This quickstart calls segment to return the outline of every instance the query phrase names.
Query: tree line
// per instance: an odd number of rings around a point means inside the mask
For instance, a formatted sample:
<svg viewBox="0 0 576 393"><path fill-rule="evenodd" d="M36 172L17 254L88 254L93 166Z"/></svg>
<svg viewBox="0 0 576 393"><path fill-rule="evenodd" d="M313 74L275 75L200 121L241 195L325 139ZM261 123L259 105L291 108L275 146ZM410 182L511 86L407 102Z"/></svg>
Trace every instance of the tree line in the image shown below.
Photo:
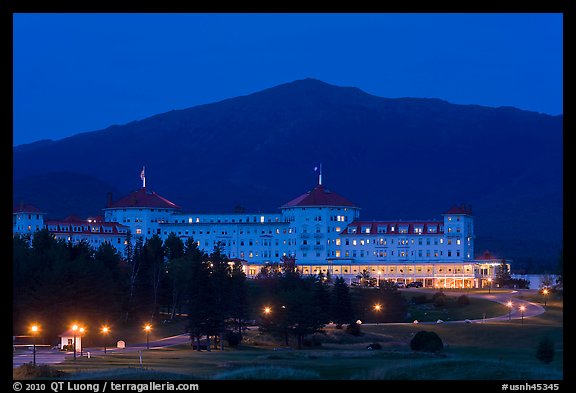
<svg viewBox="0 0 576 393"><path fill-rule="evenodd" d="M356 324L357 320L372 322L404 321L407 303L393 284L382 281L379 288L351 288L342 277L333 279L322 274L304 276L297 270L295 258L284 257L278 262L265 265L255 280L247 280L241 260L229 260L218 243L210 254L204 252L191 237L184 241L173 233L163 241L157 234L147 239L137 238L134 242L130 233L124 255L120 254L113 246L105 242L95 249L85 242L72 243L56 238L45 229L35 233L32 241L24 237L15 236L13 242L14 259L13 296L15 330L23 331L32 320L44 321L46 331L55 336L68 328L71 321L80 320L94 326L105 321L130 326L143 321L156 322L186 314L191 343L196 349L216 347L226 337L229 343L240 343L246 324L257 324L261 331L276 337L285 345L302 346L307 335L323 331L327 323L334 322L337 327ZM374 310L375 304L381 304L382 310Z"/></svg>

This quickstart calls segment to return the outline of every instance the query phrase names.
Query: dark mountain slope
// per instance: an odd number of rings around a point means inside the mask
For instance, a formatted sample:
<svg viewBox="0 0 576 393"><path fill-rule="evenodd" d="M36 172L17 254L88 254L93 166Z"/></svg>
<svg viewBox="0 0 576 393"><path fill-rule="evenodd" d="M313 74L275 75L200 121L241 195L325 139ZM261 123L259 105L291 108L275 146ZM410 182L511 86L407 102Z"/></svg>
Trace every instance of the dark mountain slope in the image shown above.
<svg viewBox="0 0 576 393"><path fill-rule="evenodd" d="M190 211L204 212L231 211L237 203L253 211L274 211L280 205L314 186L316 178L312 167L323 162L325 185L361 206L363 219L434 219L455 203L472 203L477 223L479 252L484 239L491 239L506 256L514 258L520 255L506 246L517 242L528 249L532 241L540 243L531 254L544 259L559 248L562 234L562 116L553 116L506 107L494 108L471 105L455 105L441 100L412 98L390 99L373 96L355 88L337 87L312 79L289 83L249 95L182 110L175 110L121 126L113 126L104 130L80 134L62 140L28 145L14 148L14 174L16 179L70 169L96 177L121 190L131 190L140 187L139 173L142 165L146 165L147 185ZM527 229L534 223L547 230L534 232ZM47 199L44 209L50 210L52 202Z"/></svg>

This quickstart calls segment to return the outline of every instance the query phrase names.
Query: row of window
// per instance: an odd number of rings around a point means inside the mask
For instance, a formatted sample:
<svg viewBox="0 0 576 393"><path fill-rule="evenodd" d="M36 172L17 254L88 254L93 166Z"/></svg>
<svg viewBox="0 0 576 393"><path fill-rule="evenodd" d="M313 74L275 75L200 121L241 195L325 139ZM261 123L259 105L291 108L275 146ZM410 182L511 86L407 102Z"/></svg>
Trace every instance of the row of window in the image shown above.
<svg viewBox="0 0 576 393"><path fill-rule="evenodd" d="M344 250L344 252L337 250L331 251L331 256L338 258L345 257L349 257L358 258L356 257L364 258L372 256L379 258L385 258L389 256L387 255L401 257L416 256L414 251L407 252L409 251L399 249L395 253L394 249L389 252L386 250L373 251L372 253L362 250L358 252L355 250ZM429 258L433 256L436 257L440 257L444 255L442 250L426 250L425 257ZM454 253L452 250L447 250L447 257L461 257L461 251L457 249ZM424 257L423 250L418 250L417 256L420 258ZM470 253L467 253L467 258L470 258Z"/></svg>

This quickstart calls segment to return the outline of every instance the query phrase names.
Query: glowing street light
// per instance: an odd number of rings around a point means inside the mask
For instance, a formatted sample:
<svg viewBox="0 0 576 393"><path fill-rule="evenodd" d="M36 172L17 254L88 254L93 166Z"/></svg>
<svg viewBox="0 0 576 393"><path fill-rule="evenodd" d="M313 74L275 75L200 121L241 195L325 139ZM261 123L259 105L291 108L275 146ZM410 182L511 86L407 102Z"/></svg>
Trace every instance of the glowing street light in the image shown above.
<svg viewBox="0 0 576 393"><path fill-rule="evenodd" d="M149 348L149 335L152 328L150 324L146 324L144 328L145 332L146 332L147 348L148 350Z"/></svg>
<svg viewBox="0 0 576 393"><path fill-rule="evenodd" d="M106 337L110 331L109 327L105 326L101 328L101 333ZM104 346L104 351L105 355L107 352L106 343L106 339L105 337Z"/></svg>
<svg viewBox="0 0 576 393"><path fill-rule="evenodd" d="M272 311L270 307L266 306L263 311L264 311L264 314L269 315L271 312Z"/></svg>
<svg viewBox="0 0 576 393"><path fill-rule="evenodd" d="M35 324L31 326L30 330L32 334L33 338L33 364L35 367L36 363L36 334L37 334L39 330L39 326Z"/></svg>
<svg viewBox="0 0 576 393"><path fill-rule="evenodd" d="M519 308L521 312L521 319L523 325L524 312L526 308L523 304L522 306L519 307L521 308Z"/></svg>
<svg viewBox="0 0 576 393"><path fill-rule="evenodd" d="M546 307L546 298L549 292L548 288L544 288L542 291L544 299L544 307Z"/></svg>
<svg viewBox="0 0 576 393"><path fill-rule="evenodd" d="M382 306L379 304L375 304L374 307L375 312L378 313L382 310ZM378 321L379 319L377 314L376 323L378 326Z"/></svg>
<svg viewBox="0 0 576 393"><path fill-rule="evenodd" d="M511 313L513 306L513 305L512 301L508 301L507 304L506 304L509 309L509 322L511 319Z"/></svg>

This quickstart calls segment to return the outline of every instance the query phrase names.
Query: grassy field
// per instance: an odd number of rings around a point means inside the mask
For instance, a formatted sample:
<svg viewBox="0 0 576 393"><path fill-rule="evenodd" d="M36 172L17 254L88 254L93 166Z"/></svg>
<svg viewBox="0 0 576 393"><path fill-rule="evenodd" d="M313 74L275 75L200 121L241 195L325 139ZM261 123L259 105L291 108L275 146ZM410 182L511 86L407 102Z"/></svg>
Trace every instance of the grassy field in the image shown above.
<svg viewBox="0 0 576 393"><path fill-rule="evenodd" d="M406 322L410 322L417 320L420 322L436 322L437 320L450 321L463 320L468 319L472 320L477 319L489 318L506 314L508 310L506 306L498 303L483 299L468 297L470 303L462 306L457 303L457 297L453 296L447 296L444 306L436 307L433 303L417 304L419 305L411 304L408 310L410 316ZM410 292L403 294L409 299L418 296L422 296L422 293ZM433 294L426 294L429 299ZM466 295L466 293L461 294Z"/></svg>
<svg viewBox="0 0 576 393"><path fill-rule="evenodd" d="M563 308L561 299L550 298L545 314L525 320L523 325L520 320L466 324L386 324L363 326L364 337L351 337L340 330L328 329L326 336L321 336L322 346L298 350L274 350L280 343L253 330L247 332L246 340L240 348L197 352L186 346L142 351L142 368L138 352L110 353L106 355L67 361L55 367L66 374L63 378L80 379L275 379L369 380L382 379L446 379L561 380L563 373ZM409 343L414 334L421 330L435 331L443 340L445 348L441 354L419 353L410 350ZM551 364L543 364L534 357L540 337L549 336L555 343L555 357ZM384 349L367 351L366 345L378 341ZM481 309L485 304L478 302L475 306Z"/></svg>

